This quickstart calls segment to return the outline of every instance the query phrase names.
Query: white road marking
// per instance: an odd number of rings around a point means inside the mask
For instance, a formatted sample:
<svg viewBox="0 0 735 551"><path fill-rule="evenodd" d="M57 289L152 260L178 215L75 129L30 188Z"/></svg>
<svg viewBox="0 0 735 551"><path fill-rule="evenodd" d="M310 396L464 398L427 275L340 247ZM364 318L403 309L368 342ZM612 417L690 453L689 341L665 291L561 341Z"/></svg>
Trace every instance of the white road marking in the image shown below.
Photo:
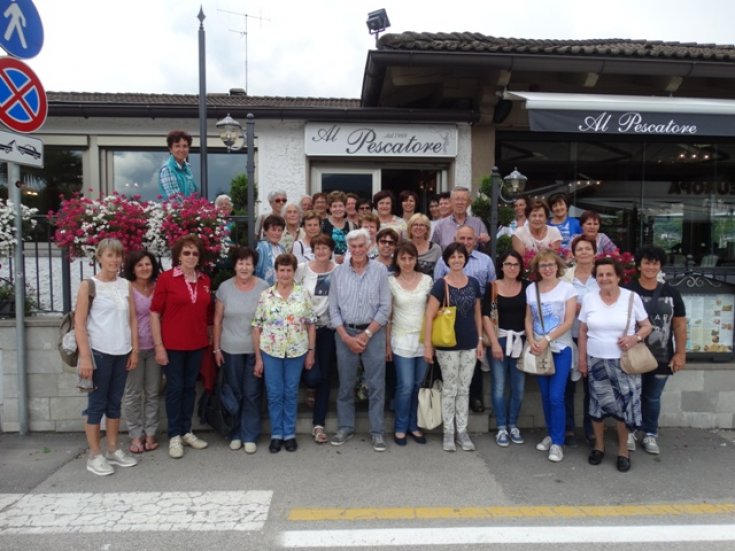
<svg viewBox="0 0 735 551"><path fill-rule="evenodd" d="M262 529L267 518L273 491L211 491L207 492L135 492L111 493L0 494L0 535L17 534L59 534L148 531L253 531Z"/></svg>
<svg viewBox="0 0 735 551"><path fill-rule="evenodd" d="M619 543L735 541L735 524L714 524L710 525L660 525L615 527L611 526L576 526L476 527L393 529L328 530L303 530L282 532L280 541L282 546L288 548L327 548L397 546L404 545L419 546L525 543L529 544L562 543Z"/></svg>

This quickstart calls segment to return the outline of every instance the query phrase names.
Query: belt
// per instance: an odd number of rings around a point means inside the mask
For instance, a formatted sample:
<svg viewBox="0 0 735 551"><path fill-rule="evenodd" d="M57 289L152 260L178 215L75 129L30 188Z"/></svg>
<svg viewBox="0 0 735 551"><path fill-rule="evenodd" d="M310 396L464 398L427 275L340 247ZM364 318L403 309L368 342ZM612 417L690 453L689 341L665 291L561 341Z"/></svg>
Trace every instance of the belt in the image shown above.
<svg viewBox="0 0 735 551"><path fill-rule="evenodd" d="M364 330L368 328L370 323L366 324L354 324L344 323L345 327L356 330Z"/></svg>

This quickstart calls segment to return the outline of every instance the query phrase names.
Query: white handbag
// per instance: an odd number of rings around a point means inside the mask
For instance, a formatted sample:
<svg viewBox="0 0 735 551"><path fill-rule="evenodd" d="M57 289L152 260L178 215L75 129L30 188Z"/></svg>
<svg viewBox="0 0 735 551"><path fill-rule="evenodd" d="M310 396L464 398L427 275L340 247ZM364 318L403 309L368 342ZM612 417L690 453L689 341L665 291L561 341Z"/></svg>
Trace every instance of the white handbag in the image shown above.
<svg viewBox="0 0 735 551"><path fill-rule="evenodd" d="M442 424L442 409L441 404L442 380L433 380L433 374L434 366L432 365L430 369L427 369L427 374L421 387L418 392L418 400L417 423L419 427L428 430L434 429Z"/></svg>

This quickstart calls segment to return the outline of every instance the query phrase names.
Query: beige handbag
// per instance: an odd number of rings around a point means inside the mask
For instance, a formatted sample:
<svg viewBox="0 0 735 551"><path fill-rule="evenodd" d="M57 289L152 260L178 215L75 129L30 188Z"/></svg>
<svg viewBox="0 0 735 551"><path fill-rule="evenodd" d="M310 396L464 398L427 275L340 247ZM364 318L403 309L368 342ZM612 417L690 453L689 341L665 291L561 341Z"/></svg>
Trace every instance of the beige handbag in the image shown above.
<svg viewBox="0 0 735 551"><path fill-rule="evenodd" d="M532 353L529 341L527 340L524 346L523 351L516 364L519 370L529 374L548 376L555 374L555 366L550 344L541 355L536 355ZM535 286L538 308L542 329L546 334L541 307L540 292L538 282ZM539 335L534 335L534 340L538 340Z"/></svg>
<svg viewBox="0 0 735 551"><path fill-rule="evenodd" d="M658 367L658 363L645 342L639 342L631 348L622 352L620 362L621 369L626 373L633 375L646 373L654 370ZM631 320L633 303L635 293L631 291L629 301L627 319L624 334L625 337Z"/></svg>

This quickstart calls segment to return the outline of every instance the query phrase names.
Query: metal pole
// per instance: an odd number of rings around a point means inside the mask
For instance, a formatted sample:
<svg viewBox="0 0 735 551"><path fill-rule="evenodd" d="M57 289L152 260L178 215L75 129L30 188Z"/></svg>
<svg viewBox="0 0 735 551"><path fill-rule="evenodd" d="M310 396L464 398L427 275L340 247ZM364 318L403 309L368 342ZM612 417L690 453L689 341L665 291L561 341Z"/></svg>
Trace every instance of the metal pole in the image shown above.
<svg viewBox="0 0 735 551"><path fill-rule="evenodd" d="M198 17L200 24L198 35L199 47L199 124L200 146L200 172L201 196L208 199L208 174L207 151L207 106L206 83L205 33L203 23L205 16L201 5Z"/></svg>
<svg viewBox="0 0 735 551"><path fill-rule="evenodd" d="M26 366L26 359L25 308L25 284L22 221L22 200L20 186L20 166L14 163L8 163L8 180L10 191L10 196L15 208L15 220L16 242L14 258L15 264L14 282L15 286L16 341L16 362L19 434L24 435L28 434L29 426Z"/></svg>
<svg viewBox="0 0 735 551"><path fill-rule="evenodd" d="M500 189L499 187L502 182L498 167L494 165L491 175L491 200L490 223L490 228L489 228L491 240L491 257L494 263L497 255L497 236L498 216Z"/></svg>
<svg viewBox="0 0 735 551"><path fill-rule="evenodd" d="M255 186L254 140L255 135L254 132L255 125L254 116L251 112L247 114L246 129L247 165L246 164L247 178L247 197L248 235L248 246L252 248L256 247L255 224L255 196L254 192Z"/></svg>

